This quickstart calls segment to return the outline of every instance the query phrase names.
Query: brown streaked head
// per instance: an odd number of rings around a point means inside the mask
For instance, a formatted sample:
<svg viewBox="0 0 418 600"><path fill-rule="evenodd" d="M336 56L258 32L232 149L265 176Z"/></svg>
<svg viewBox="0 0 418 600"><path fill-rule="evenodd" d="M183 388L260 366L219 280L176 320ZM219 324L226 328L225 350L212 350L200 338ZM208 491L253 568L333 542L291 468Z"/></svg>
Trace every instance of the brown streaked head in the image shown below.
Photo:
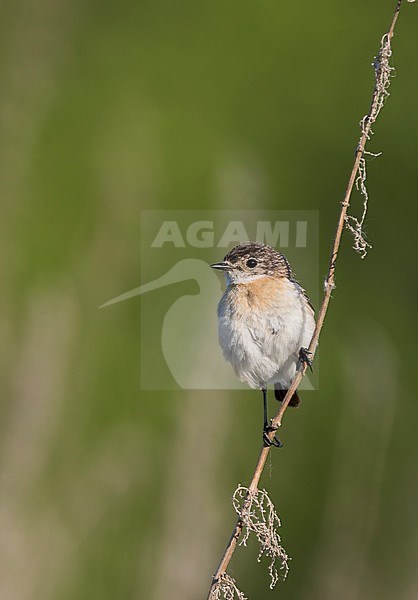
<svg viewBox="0 0 418 600"><path fill-rule="evenodd" d="M248 241L241 244L232 249L224 258L222 262L216 263L211 265L212 268L225 271L231 283L245 283L246 280L250 281L264 276L269 277L286 277L292 280L293 274L290 265L285 256L268 245L258 242L252 242Z"/></svg>

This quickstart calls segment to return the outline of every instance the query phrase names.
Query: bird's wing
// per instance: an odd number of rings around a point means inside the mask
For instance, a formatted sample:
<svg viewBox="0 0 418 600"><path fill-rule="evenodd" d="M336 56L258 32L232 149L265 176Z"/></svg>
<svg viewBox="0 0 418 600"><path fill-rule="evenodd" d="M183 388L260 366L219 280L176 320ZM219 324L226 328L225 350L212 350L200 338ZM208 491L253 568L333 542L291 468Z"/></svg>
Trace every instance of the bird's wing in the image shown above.
<svg viewBox="0 0 418 600"><path fill-rule="evenodd" d="M294 279L291 279L291 280L298 288L300 292L306 301L309 307L312 309L313 313L314 314L315 314L315 310L313 305L305 290L300 284L299 282Z"/></svg>

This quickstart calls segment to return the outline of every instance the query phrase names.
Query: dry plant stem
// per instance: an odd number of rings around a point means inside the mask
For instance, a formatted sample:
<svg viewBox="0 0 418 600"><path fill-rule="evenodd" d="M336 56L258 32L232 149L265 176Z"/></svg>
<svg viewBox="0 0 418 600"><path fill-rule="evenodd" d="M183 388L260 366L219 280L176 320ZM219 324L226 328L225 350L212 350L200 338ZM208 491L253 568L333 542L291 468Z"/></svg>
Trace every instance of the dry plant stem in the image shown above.
<svg viewBox="0 0 418 600"><path fill-rule="evenodd" d="M335 287L335 267L345 222L345 217L349 206L351 194L359 167L360 161L364 153L366 143L368 139L371 126L370 116L374 113L378 98L377 85L375 87L370 108L356 152L354 164L350 176L342 204L331 254L329 268L324 287L324 297L319 312L314 333L308 349L313 359L317 348L319 338L324 322L332 292ZM210 599L212 590L221 575L225 573L236 547L243 528L243 521L239 517L235 526L220 563L214 575L208 598ZM273 428L281 426L284 414L292 397L305 373L307 367L304 363L299 369L283 401L279 410L271 422ZM262 447L250 485L248 490L253 491L257 489L270 449L269 447ZM397 4L387 36L389 41L392 39L402 0L397 0ZM268 435L271 440L274 436L274 430Z"/></svg>

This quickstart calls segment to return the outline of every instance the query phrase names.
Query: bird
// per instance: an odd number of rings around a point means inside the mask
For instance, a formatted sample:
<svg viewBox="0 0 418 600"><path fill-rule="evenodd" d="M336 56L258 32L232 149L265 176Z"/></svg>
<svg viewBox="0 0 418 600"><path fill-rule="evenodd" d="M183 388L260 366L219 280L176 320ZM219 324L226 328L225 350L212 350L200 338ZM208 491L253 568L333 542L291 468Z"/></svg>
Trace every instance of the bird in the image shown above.
<svg viewBox="0 0 418 600"><path fill-rule="evenodd" d="M311 354L308 350L315 328L314 308L305 291L296 280L288 260L282 253L265 243L248 241L238 245L228 252L222 261L209 265L214 269L223 271L226 277L226 289L218 305L218 338L224 357L232 366L237 377L251 388L261 390L263 395L263 440L265 446L283 446L276 436L270 441L269 433L275 429L267 422L267 386L273 383L275 398L282 402L302 361L311 367ZM298 406L301 400L296 390L288 405Z"/></svg>

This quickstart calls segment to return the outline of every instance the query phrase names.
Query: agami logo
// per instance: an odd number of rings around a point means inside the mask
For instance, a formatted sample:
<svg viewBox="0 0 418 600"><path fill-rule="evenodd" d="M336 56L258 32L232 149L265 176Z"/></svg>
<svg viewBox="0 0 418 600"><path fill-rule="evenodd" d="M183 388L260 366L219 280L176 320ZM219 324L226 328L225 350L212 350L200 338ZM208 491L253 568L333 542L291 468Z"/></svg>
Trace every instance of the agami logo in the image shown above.
<svg viewBox="0 0 418 600"><path fill-rule="evenodd" d="M141 254L144 271L152 268L159 276L104 303L100 309L140 296L141 326L138 336L141 340L141 388L148 389L245 389L223 358L218 344L216 308L225 287L222 275L213 271L208 264L222 259L224 254L234 246L250 239L256 239L280 249L286 247L290 251L310 258L310 277L303 276L304 281L313 279L312 275L317 272L317 238L318 220L316 211L277 211L263 212L260 219L260 211L239 212L240 220L235 211L212 211L209 220L204 211L145 211L142 220ZM180 294L169 307L164 306L165 289L169 286ZM310 381L305 377L304 389L312 388ZM150 336L159 345L149 343ZM190 295L190 287L198 291ZM292 259L295 266L300 261ZM316 295L309 289L311 296Z"/></svg>
<svg viewBox="0 0 418 600"><path fill-rule="evenodd" d="M178 248L183 248L187 245L198 248L227 248L234 244L238 244L251 239L243 221L230 221L219 238L215 237L215 226L213 221L194 221L187 228L183 236L178 221L164 221L151 245L152 248L160 248L169 243ZM291 223L287 221L256 221L256 232L254 240L259 241L274 247L287 248L289 244L289 235ZM296 221L294 225L294 241L295 247L300 248L306 247L308 221Z"/></svg>

